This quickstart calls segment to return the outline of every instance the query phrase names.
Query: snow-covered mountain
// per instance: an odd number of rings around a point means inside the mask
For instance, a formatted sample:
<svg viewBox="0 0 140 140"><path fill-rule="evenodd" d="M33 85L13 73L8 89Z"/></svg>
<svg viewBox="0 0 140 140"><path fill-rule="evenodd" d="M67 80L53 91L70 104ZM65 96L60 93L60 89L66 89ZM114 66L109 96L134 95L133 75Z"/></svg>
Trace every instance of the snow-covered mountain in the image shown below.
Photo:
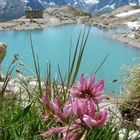
<svg viewBox="0 0 140 140"><path fill-rule="evenodd" d="M31 7L32 8L36 8L40 9L45 7L45 8L49 6L57 6L55 5L61 6L67 4L69 4L81 9L84 9L90 11L95 14L98 13L102 13L110 11L117 8L121 6L128 5L138 5L140 2L140 0L24 0L27 2L27 6Z"/></svg>
<svg viewBox="0 0 140 140"><path fill-rule="evenodd" d="M9 20L15 18L17 18L23 15L24 14L24 10L26 6L26 1L24 0L0 0L0 21L3 21L8 19Z"/></svg>
<svg viewBox="0 0 140 140"><path fill-rule="evenodd" d="M17 18L23 15L24 14L24 10L28 7L34 9L44 9L51 6L60 6L68 4L72 5L78 8L90 11L93 15L100 13L110 12L111 11L121 6L128 5L138 5L140 2L140 0L0 0L0 21L10 19Z"/></svg>
<svg viewBox="0 0 140 140"><path fill-rule="evenodd" d="M140 0L99 0L98 3L94 4L90 10L91 11L93 15L98 14L109 12L111 12L113 10L122 6L128 5L132 5L135 6L140 4Z"/></svg>

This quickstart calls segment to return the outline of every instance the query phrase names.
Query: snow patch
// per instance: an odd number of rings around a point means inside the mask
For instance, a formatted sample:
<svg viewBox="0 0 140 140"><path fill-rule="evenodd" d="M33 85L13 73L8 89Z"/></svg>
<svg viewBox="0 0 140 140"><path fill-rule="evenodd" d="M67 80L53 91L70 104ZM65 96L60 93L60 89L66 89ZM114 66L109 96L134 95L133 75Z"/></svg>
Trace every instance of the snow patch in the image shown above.
<svg viewBox="0 0 140 140"><path fill-rule="evenodd" d="M115 4L113 4L109 6L113 9L115 9Z"/></svg>
<svg viewBox="0 0 140 140"><path fill-rule="evenodd" d="M88 4L96 4L100 2L97 0L85 0L85 3Z"/></svg>
<svg viewBox="0 0 140 140"><path fill-rule="evenodd" d="M135 14L140 13L140 9L135 9L137 10L131 10L127 12L120 13L115 16L119 17L124 17L129 16Z"/></svg>
<svg viewBox="0 0 140 140"><path fill-rule="evenodd" d="M26 3L29 1L27 0L21 0Z"/></svg>
<svg viewBox="0 0 140 140"><path fill-rule="evenodd" d="M134 3L130 2L129 5L134 6L136 6L136 3Z"/></svg>
<svg viewBox="0 0 140 140"><path fill-rule="evenodd" d="M126 25L130 28L134 28L136 29L140 28L140 21L136 21L132 22L128 22L124 24L128 24Z"/></svg>
<svg viewBox="0 0 140 140"><path fill-rule="evenodd" d="M75 5L79 4L75 1L74 5Z"/></svg>
<svg viewBox="0 0 140 140"><path fill-rule="evenodd" d="M49 4L50 6L54 6L56 4L54 2L50 2Z"/></svg>

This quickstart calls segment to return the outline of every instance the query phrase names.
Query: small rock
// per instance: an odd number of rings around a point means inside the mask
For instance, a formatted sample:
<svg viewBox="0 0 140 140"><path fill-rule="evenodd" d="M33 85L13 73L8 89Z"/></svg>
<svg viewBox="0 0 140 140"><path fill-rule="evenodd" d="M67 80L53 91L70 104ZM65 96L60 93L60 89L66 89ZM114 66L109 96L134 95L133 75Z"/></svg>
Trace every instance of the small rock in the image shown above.
<svg viewBox="0 0 140 140"><path fill-rule="evenodd" d="M140 119L139 117L136 121L136 124L139 128L140 126Z"/></svg>
<svg viewBox="0 0 140 140"><path fill-rule="evenodd" d="M6 54L7 46L5 43L0 42L0 82L2 80L4 76L3 76L1 68L1 64Z"/></svg>
<svg viewBox="0 0 140 140"><path fill-rule="evenodd" d="M135 34L131 33L126 36L129 38L135 39L133 38L135 38Z"/></svg>

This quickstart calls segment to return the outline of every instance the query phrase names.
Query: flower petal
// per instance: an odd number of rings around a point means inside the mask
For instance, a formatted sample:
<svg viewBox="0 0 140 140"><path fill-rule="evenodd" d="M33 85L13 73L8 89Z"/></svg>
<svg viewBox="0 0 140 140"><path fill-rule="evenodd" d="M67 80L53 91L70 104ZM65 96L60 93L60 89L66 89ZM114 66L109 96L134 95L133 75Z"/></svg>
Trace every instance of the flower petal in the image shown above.
<svg viewBox="0 0 140 140"><path fill-rule="evenodd" d="M68 133L64 138L63 140L77 140L77 134L78 136L77 132L68 132Z"/></svg>
<svg viewBox="0 0 140 140"><path fill-rule="evenodd" d="M82 123L80 119L78 119L74 121L74 123L80 125Z"/></svg>
<svg viewBox="0 0 140 140"><path fill-rule="evenodd" d="M64 118L68 118L72 116L72 106L69 104L65 104L63 110L63 114Z"/></svg>
<svg viewBox="0 0 140 140"><path fill-rule="evenodd" d="M83 100L81 107L82 114L87 114L88 110L88 98L87 98Z"/></svg>
<svg viewBox="0 0 140 140"><path fill-rule="evenodd" d="M97 93L97 95L103 92L104 86L104 80L101 80L100 82L99 80L95 87L96 91L95 96Z"/></svg>
<svg viewBox="0 0 140 140"><path fill-rule="evenodd" d="M92 90L94 87L94 82L95 78L94 74L88 79L87 84L87 89Z"/></svg>
<svg viewBox="0 0 140 140"><path fill-rule="evenodd" d="M85 115L83 117L83 121L84 121L87 127L91 129L92 127L97 125L97 122L90 117L91 116Z"/></svg>
<svg viewBox="0 0 140 140"><path fill-rule="evenodd" d="M82 91L86 89L86 84L84 76L84 74L82 74L82 75L78 81L77 80L76 86L78 89L78 90Z"/></svg>
<svg viewBox="0 0 140 140"><path fill-rule="evenodd" d="M52 104L52 108L55 114L59 116L58 117L62 118L62 113L60 105L60 101L57 99L59 98L55 98L54 102Z"/></svg>
<svg viewBox="0 0 140 140"><path fill-rule="evenodd" d="M74 87L70 89L70 95L75 97L79 97L82 93L77 89L79 88Z"/></svg>
<svg viewBox="0 0 140 140"><path fill-rule="evenodd" d="M49 104L49 100L47 96L43 96L41 100L44 105L47 106Z"/></svg>
<svg viewBox="0 0 140 140"><path fill-rule="evenodd" d="M48 121L49 117L49 115L47 114L43 116L43 120L45 121Z"/></svg>
<svg viewBox="0 0 140 140"><path fill-rule="evenodd" d="M76 99L72 102L72 110L75 115L77 115L78 105L78 103Z"/></svg>
<svg viewBox="0 0 140 140"><path fill-rule="evenodd" d="M48 137L56 133L63 133L67 131L67 127L55 127L57 128L52 128L45 132L41 134L43 137Z"/></svg>
<svg viewBox="0 0 140 140"><path fill-rule="evenodd" d="M96 103L98 103L102 102L102 101L104 98L104 96L102 95L98 96L96 98Z"/></svg>
<svg viewBox="0 0 140 140"><path fill-rule="evenodd" d="M90 105L89 112L89 116L93 117L95 113L95 104L93 100L94 99L90 99Z"/></svg>
<svg viewBox="0 0 140 140"><path fill-rule="evenodd" d="M79 117L83 116L82 109L82 101L81 100L77 98L76 101L77 99L77 104L78 106L77 110L77 114Z"/></svg>
<svg viewBox="0 0 140 140"><path fill-rule="evenodd" d="M107 110L103 109L101 109L101 111L97 113L97 118L98 118L97 122L98 126L101 126L105 124L108 119L108 115Z"/></svg>
<svg viewBox="0 0 140 140"><path fill-rule="evenodd" d="M45 106L49 109L51 109L51 106L48 96L43 96L41 100L41 101L44 105Z"/></svg>

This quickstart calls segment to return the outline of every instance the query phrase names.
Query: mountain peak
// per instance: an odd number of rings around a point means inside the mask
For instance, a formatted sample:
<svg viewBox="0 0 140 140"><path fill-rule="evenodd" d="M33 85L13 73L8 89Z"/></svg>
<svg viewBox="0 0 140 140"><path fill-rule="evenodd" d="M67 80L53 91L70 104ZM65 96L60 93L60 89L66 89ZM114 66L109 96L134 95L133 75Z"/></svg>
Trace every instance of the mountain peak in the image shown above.
<svg viewBox="0 0 140 140"><path fill-rule="evenodd" d="M140 0L0 0L0 19L5 20L9 20L15 18L17 18L23 15L24 13L24 11L27 7L33 9L44 9L48 7L62 6L63 5L69 4L74 6L80 9L82 9L90 11L92 14L93 15L100 14L108 12L110 12L115 9L122 6L129 5L138 5L140 4Z"/></svg>

